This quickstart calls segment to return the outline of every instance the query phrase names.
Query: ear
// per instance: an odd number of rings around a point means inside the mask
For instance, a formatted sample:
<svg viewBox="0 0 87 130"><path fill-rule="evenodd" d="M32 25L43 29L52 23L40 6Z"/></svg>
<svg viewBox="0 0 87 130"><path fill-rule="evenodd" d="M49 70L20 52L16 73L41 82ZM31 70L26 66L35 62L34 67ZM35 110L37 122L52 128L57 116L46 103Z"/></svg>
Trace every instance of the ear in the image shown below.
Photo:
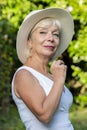
<svg viewBox="0 0 87 130"><path fill-rule="evenodd" d="M32 40L30 38L27 42L28 47L31 48L32 48Z"/></svg>

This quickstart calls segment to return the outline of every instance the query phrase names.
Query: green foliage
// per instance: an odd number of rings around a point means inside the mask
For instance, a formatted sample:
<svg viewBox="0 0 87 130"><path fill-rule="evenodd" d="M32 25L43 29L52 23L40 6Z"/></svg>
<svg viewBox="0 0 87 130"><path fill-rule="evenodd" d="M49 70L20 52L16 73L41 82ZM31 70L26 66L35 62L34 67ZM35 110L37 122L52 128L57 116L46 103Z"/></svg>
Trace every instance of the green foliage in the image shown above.
<svg viewBox="0 0 87 130"><path fill-rule="evenodd" d="M0 96L3 96L3 97L7 95L7 93L9 94L10 81L10 77L11 69L13 64L13 60L12 56L13 58L13 52L15 55L15 50L13 50L11 49L15 47L15 46L14 42L15 44L14 34L11 32L15 32L15 30L12 26L7 20L3 18L0 22L0 26L2 27L0 30L0 67L1 65L0 70L0 81L1 79L0 86L0 91L3 92L3 95L1 94Z"/></svg>
<svg viewBox="0 0 87 130"><path fill-rule="evenodd" d="M77 1L71 2L71 4L73 11L72 9L72 14L74 19L75 25L75 34L73 40L70 45L68 50L69 56L69 57L73 59L72 60L71 68L73 72L72 73L72 78L73 76L75 81L73 85L74 88L76 84L78 83L76 82L79 82L78 89L80 89L80 90L77 97L76 96L75 100L77 103L78 101L81 106L85 106L86 105L87 97L87 96L85 96L85 95L87 91L87 18L86 14L87 10L87 1L85 0L84 1L80 0L81 1ZM85 97L85 100L84 99L83 97Z"/></svg>
<svg viewBox="0 0 87 130"><path fill-rule="evenodd" d="M76 102L76 103L80 105L80 108L82 108L86 106L87 106L87 94L85 95L80 95L76 97L75 96Z"/></svg>
<svg viewBox="0 0 87 130"><path fill-rule="evenodd" d="M87 128L87 118L86 113L87 115L87 109L83 109L79 110L77 109L72 112L70 112L70 117L75 130L86 130Z"/></svg>
<svg viewBox="0 0 87 130"><path fill-rule="evenodd" d="M8 113L6 116L3 116L1 109L0 112L0 130L21 130L19 129L24 130L25 130L25 127L22 122L18 114L17 108L15 106L11 105L9 108Z"/></svg>

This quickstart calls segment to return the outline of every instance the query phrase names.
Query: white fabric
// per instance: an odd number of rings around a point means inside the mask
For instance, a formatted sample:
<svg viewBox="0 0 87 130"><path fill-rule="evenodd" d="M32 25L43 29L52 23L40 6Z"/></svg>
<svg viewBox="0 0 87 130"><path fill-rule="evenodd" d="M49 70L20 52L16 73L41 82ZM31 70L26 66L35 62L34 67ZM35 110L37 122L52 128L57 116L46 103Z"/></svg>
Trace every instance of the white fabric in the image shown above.
<svg viewBox="0 0 87 130"><path fill-rule="evenodd" d="M15 75L14 75L12 83L12 93L13 99L15 102L17 106L21 119L25 125L26 126L26 130L74 130L72 125L69 119L69 109L72 103L73 99L72 95L66 86L64 86L64 92L63 90L59 106L57 109L57 110L54 115L51 121L47 124L40 122L29 109L24 102L15 95L14 90L14 81ZM24 69L32 73L38 80L46 94L47 95L48 95L52 87L53 83L53 81L47 77L42 74L31 68L26 66L23 66L21 67L17 70L15 74L19 71L19 70ZM32 94L34 94L33 92Z"/></svg>

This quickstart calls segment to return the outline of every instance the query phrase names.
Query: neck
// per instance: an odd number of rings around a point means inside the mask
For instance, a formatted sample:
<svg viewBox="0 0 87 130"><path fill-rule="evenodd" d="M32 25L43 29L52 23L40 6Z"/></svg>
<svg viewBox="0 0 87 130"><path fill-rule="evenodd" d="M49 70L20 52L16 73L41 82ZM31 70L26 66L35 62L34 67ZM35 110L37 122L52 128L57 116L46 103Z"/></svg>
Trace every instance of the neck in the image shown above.
<svg viewBox="0 0 87 130"><path fill-rule="evenodd" d="M49 60L39 58L37 57L29 57L29 58L25 64L27 66L31 67L44 74L48 73L47 69L48 61Z"/></svg>

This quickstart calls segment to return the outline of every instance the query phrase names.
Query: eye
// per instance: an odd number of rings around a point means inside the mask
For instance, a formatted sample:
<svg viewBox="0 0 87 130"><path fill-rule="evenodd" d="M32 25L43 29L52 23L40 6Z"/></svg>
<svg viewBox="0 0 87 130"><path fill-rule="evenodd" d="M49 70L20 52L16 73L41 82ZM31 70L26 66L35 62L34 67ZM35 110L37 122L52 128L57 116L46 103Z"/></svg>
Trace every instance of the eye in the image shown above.
<svg viewBox="0 0 87 130"><path fill-rule="evenodd" d="M57 37L59 37L59 33L54 33L53 35Z"/></svg>
<svg viewBox="0 0 87 130"><path fill-rule="evenodd" d="M40 31L40 34L46 34L46 32L44 31Z"/></svg>

